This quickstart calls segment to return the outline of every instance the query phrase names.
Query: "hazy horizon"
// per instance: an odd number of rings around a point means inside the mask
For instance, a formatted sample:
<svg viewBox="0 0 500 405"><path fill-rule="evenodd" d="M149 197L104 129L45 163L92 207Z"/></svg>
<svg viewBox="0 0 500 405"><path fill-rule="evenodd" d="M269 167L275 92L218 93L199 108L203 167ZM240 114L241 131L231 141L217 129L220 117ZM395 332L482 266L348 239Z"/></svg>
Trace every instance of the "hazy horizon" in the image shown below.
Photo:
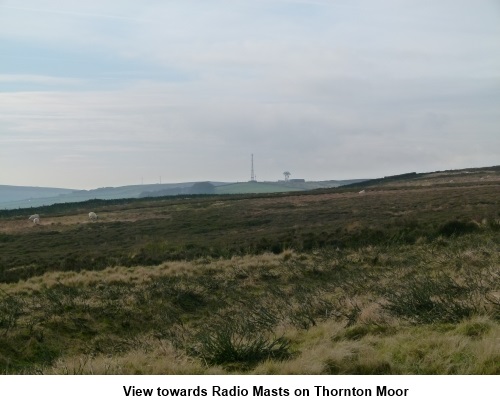
<svg viewBox="0 0 500 405"><path fill-rule="evenodd" d="M189 180L181 182L169 182L135 183L116 185L107 185L91 188L60 187L39 185L11 184L0 184L0 186L15 187L26 187L62 189L70 189L78 191L85 191L94 190L100 188L114 188L132 186L152 186L171 185L193 183L207 182L218 183L230 184L237 183L244 183L249 182L249 180L233 181L225 181L205 179L206 180ZM371 178L353 178L351 179L305 179L306 182L324 182L333 181L356 180L367 180ZM283 179L276 179L274 180L264 179L262 180L257 180L257 182L266 183L277 182L285 180Z"/></svg>
<svg viewBox="0 0 500 405"><path fill-rule="evenodd" d="M348 0L228 0L167 2L157 0L131 1L3 0L0 7L0 184L81 189L160 183L176 183L198 181L240 182L250 180L250 156L252 152L258 181L277 181L287 169L295 177L313 181L373 178L412 172L426 172L497 165L500 148L500 4L494 0L476 2L444 0Z"/></svg>

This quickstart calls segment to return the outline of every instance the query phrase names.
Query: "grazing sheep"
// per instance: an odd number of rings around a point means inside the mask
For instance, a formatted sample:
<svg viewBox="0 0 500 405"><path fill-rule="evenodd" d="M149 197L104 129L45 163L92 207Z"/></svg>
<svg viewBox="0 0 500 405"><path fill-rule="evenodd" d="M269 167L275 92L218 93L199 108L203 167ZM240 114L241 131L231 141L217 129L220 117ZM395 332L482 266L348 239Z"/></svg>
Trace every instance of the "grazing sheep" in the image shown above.
<svg viewBox="0 0 500 405"><path fill-rule="evenodd" d="M35 225L39 225L40 223L39 217L35 217L34 219L33 217L33 222Z"/></svg>
<svg viewBox="0 0 500 405"><path fill-rule="evenodd" d="M39 214L34 214L30 216L29 219L31 221L33 221L35 219L39 219Z"/></svg>
<svg viewBox="0 0 500 405"><path fill-rule="evenodd" d="M358 194L365 194L365 190L361 190L361 192L360 190Z"/></svg>
<svg viewBox="0 0 500 405"><path fill-rule="evenodd" d="M89 215L89 219L92 221L96 221L98 218L97 214L94 212L90 212Z"/></svg>

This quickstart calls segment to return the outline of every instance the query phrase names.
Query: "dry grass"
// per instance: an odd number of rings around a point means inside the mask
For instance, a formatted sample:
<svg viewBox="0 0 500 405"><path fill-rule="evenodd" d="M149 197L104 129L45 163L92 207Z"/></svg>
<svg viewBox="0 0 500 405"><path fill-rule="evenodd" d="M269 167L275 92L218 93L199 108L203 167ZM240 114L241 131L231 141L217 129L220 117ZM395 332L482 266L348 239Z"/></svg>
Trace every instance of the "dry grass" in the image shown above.
<svg viewBox="0 0 500 405"><path fill-rule="evenodd" d="M205 368L198 362L172 347L168 341L156 339L147 336L142 338L138 338L136 343L139 347L122 354L112 356L104 355L89 355L58 359L53 366L43 371L47 374L86 374L103 375L107 374L118 375L134 375L138 374L157 375L174 374L178 375L187 374L218 374L222 372L222 368Z"/></svg>
<svg viewBox="0 0 500 405"><path fill-rule="evenodd" d="M88 224L92 223L88 217L88 212L81 214L59 216L41 215L39 225L35 225L32 221L22 218L18 218L0 221L0 232L10 234L36 232L50 229L58 231L64 230L68 227L73 227L77 225ZM141 209L129 210L125 212L119 211L112 211L99 214L99 223L124 222L133 222L150 219L168 219L173 216L169 211L161 212L156 208L152 208L148 209L140 208ZM175 207L171 210L175 211Z"/></svg>
<svg viewBox="0 0 500 405"><path fill-rule="evenodd" d="M303 333L291 337L301 349L300 354L295 359L285 362L269 361L261 364L252 371L256 374L474 374L500 374L500 325L489 318L481 317L467 320L455 326L447 326L445 331L433 326L411 327L401 325L397 326L371 327L367 325L356 326L357 329L365 329L366 335L351 333L355 328L345 329L343 325L333 321L325 322ZM478 334L467 332L472 328L483 330Z"/></svg>
<svg viewBox="0 0 500 405"><path fill-rule="evenodd" d="M264 374L499 374L500 334L498 296L498 265L500 253L494 244L472 235L452 241L425 242L405 247L367 247L342 251L319 250L307 255L289 250L280 254L253 255L214 260L206 258L188 262L166 262L157 266L113 267L102 271L52 272L25 281L0 285L3 297L18 297L21 313L10 330L5 330L3 338L5 343L30 336L25 355L31 358L50 342L47 349L61 351L51 362L42 360L35 371L50 374L206 374L239 373ZM466 298L477 301L472 316L462 316L451 322L437 321L401 316L389 309L395 298L385 294L419 281L421 276L431 279L449 273L464 288L469 284L478 290ZM219 338L213 332L236 324L232 333L252 333L248 336L283 337L288 343L290 356L286 359L269 359L252 364L208 364L205 357L210 347L203 349L203 343ZM23 303L32 309L22 309Z"/></svg>
<svg viewBox="0 0 500 405"><path fill-rule="evenodd" d="M300 351L296 357L287 361L277 361L269 360L261 363L245 373L253 374L305 375L336 374L500 374L500 329L499 324L483 317L465 321L445 331L426 326L421 328L395 327L388 332L373 332L353 341L342 323L327 321L306 331L299 332L290 330L287 336ZM43 371L48 374L227 374L228 370L221 367L209 367L173 348L168 342L146 338L140 343L144 348L134 349L122 355L108 356L103 355L60 359L51 367ZM470 336L466 332L472 325L486 325L486 330L479 336Z"/></svg>
<svg viewBox="0 0 500 405"><path fill-rule="evenodd" d="M25 280L21 280L16 283L0 283L0 290L10 294L18 294L31 293L63 284L67 286L78 287L87 287L102 283L120 283L143 284L151 283L156 278L168 276L174 276L193 277L208 272L214 276L242 272L250 276L244 281L251 284L256 282L252 275L256 269L265 268L271 271L278 268L285 261L299 257L295 252L289 250L277 255L268 253L260 255L235 256L230 259L202 259L191 261L183 261L165 262L156 266L112 267L99 271L91 271L85 270L77 272L73 271L61 272L48 272L42 275Z"/></svg>

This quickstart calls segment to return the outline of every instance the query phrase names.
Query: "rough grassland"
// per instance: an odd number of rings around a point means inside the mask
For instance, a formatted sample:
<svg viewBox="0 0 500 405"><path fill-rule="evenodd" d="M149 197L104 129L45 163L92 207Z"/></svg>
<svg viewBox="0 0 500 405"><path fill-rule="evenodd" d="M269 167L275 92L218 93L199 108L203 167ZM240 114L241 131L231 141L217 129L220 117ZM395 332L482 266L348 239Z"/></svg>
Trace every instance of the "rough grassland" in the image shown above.
<svg viewBox="0 0 500 405"><path fill-rule="evenodd" d="M499 186L494 169L486 182L476 173L436 175L417 180L373 186L358 194L359 189L331 190L274 196L222 196L101 202L46 207L40 210L41 226L32 225L23 210L3 211L0 220L0 369L2 373L89 374L177 374L232 373L279 374L496 374L500 373L500 227ZM99 222L90 224L86 215L92 209L99 213Z"/></svg>

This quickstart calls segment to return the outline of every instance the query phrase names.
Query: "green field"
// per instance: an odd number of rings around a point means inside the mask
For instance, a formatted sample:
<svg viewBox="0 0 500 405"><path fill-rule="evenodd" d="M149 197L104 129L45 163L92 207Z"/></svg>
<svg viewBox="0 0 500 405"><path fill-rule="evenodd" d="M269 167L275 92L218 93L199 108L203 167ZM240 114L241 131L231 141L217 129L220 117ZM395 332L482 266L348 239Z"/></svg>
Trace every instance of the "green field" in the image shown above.
<svg viewBox="0 0 500 405"><path fill-rule="evenodd" d="M363 180L352 180L338 181L333 180L329 181L318 181L296 182L292 181L286 182L246 182L220 185L215 188L215 194L241 194L264 193L279 193L295 191L305 191L317 189L338 187L340 186L354 184Z"/></svg>
<svg viewBox="0 0 500 405"><path fill-rule="evenodd" d="M243 183L236 183L225 185L219 186L215 189L217 194L241 194L264 193L286 192L293 191L302 191L302 189L298 187L294 187L293 185L288 185L285 183L281 183L249 182Z"/></svg>
<svg viewBox="0 0 500 405"><path fill-rule="evenodd" d="M273 194L191 196L105 201L101 200L41 207L39 227L28 221L29 209L0 211L0 369L2 373L87 374L197 374L212 373L289 374L498 374L500 370L500 203L500 171L498 167L401 177L353 187ZM94 223L88 221L88 211L98 212L99 220Z"/></svg>

